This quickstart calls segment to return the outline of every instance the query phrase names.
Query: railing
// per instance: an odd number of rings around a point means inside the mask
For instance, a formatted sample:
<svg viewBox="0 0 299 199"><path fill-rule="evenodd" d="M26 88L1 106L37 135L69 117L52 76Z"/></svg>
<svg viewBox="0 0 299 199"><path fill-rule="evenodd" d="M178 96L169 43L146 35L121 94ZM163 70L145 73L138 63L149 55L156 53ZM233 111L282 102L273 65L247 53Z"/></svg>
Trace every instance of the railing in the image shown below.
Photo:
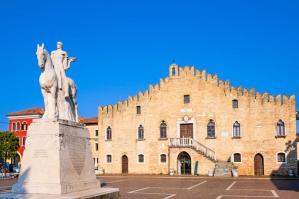
<svg viewBox="0 0 299 199"><path fill-rule="evenodd" d="M210 159L214 161L216 161L216 156L214 151L206 146L198 142L198 141L191 138L170 138L170 142L169 146L172 147L189 147L202 154Z"/></svg>

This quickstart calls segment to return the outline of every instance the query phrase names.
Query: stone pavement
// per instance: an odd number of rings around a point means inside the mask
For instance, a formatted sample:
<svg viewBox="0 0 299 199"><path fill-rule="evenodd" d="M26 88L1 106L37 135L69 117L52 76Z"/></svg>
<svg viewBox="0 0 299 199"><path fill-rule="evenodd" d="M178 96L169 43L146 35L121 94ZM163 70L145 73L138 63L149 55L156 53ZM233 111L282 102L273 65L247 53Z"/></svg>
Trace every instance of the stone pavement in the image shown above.
<svg viewBox="0 0 299 199"><path fill-rule="evenodd" d="M100 176L103 187L116 187L120 188L122 199L183 199L253 199L269 199L273 198L288 199L295 199L299 198L299 179L279 178L272 179L270 178L256 178L252 177L226 178L204 177L179 177L157 176L133 176ZM15 180L6 180L4 181L0 181L0 192L6 192Z"/></svg>

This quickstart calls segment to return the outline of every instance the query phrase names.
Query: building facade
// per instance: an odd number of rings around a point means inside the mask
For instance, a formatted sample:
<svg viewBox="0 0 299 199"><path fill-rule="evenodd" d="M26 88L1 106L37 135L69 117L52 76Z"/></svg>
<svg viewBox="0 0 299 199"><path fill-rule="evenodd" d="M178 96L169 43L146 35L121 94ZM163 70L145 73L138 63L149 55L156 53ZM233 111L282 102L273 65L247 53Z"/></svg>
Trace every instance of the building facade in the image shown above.
<svg viewBox="0 0 299 199"><path fill-rule="evenodd" d="M16 165L21 161L25 148L25 144L27 135L27 130L29 125L31 124L33 119L36 119L41 118L44 112L44 109L40 108L31 108L33 109L28 109L15 112L7 114L7 116L9 120L9 131L14 133L15 136L19 138L19 144L18 153L17 151L18 156L13 159L13 164Z"/></svg>
<svg viewBox="0 0 299 199"><path fill-rule="evenodd" d="M90 145L92 153L94 163L95 167L95 169L98 169L99 159L99 146L98 139L99 135L98 124L98 117L94 117L90 118L81 118L80 121L81 122L85 124L87 129L88 129L90 138Z"/></svg>
<svg viewBox="0 0 299 199"><path fill-rule="evenodd" d="M99 129L99 166L107 173L158 174L174 173L179 174L192 174L196 173L205 175L214 170L216 162L232 162L238 171L239 175L285 175L290 171L297 173L296 136L296 123L295 96L273 96L266 93L261 94L253 89L249 90L241 87L236 88L230 85L229 81L220 81L217 75L207 74L205 70L200 71L192 67L180 67L173 63L169 68L169 76L164 79L160 79L160 83L154 86L149 85L149 89L112 106L99 107L98 123Z"/></svg>

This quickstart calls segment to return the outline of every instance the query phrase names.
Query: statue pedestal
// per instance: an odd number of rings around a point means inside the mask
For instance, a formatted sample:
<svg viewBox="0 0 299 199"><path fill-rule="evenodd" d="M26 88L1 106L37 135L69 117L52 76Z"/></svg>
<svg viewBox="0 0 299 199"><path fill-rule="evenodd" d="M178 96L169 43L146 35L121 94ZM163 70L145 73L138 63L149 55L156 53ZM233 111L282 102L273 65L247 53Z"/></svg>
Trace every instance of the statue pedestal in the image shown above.
<svg viewBox="0 0 299 199"><path fill-rule="evenodd" d="M0 195L0 198L89 198L119 198L119 190L110 188L100 188L100 182L96 178L89 140L89 131L81 124L62 120L56 121L35 120L29 127L26 142L26 149L23 157L20 176L17 183L13 187L11 193Z"/></svg>

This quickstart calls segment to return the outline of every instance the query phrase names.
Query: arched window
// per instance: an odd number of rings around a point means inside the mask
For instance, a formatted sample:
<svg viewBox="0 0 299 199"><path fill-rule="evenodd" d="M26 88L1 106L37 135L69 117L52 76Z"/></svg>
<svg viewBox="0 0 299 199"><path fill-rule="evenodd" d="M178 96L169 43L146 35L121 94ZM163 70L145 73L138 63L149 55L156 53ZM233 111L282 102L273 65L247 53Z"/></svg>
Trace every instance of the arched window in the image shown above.
<svg viewBox="0 0 299 199"><path fill-rule="evenodd" d="M16 130L19 131L21 126L19 122L17 122L17 125Z"/></svg>
<svg viewBox="0 0 299 199"><path fill-rule="evenodd" d="M109 125L106 131L106 140L111 140L112 138L112 130L110 126Z"/></svg>
<svg viewBox="0 0 299 199"><path fill-rule="evenodd" d="M233 137L240 137L240 124L237 120L233 125Z"/></svg>
<svg viewBox="0 0 299 199"><path fill-rule="evenodd" d="M138 140L143 140L144 138L144 128L141 124L138 128Z"/></svg>
<svg viewBox="0 0 299 199"><path fill-rule="evenodd" d="M215 136L215 124L214 120L210 119L207 126L207 137L212 138L216 137Z"/></svg>
<svg viewBox="0 0 299 199"><path fill-rule="evenodd" d="M276 130L277 136L285 136L285 126L284 122L280 119L277 123Z"/></svg>
<svg viewBox="0 0 299 199"><path fill-rule="evenodd" d="M176 68L174 66L172 69L172 76L175 76L176 74Z"/></svg>
<svg viewBox="0 0 299 199"><path fill-rule="evenodd" d="M16 131L17 127L15 126L17 126L15 122L13 123L12 124L12 131Z"/></svg>
<svg viewBox="0 0 299 199"><path fill-rule="evenodd" d="M281 163L285 163L286 161L286 157L285 153L281 152L277 154L277 162Z"/></svg>
<svg viewBox="0 0 299 199"><path fill-rule="evenodd" d="M144 163L144 155L143 154L139 154L138 157L138 162L140 163Z"/></svg>
<svg viewBox="0 0 299 199"><path fill-rule="evenodd" d="M167 138L167 125L165 121L163 120L160 125L160 138Z"/></svg>
<svg viewBox="0 0 299 199"><path fill-rule="evenodd" d="M241 162L241 154L239 153L234 153L233 156L233 162Z"/></svg>
<svg viewBox="0 0 299 199"><path fill-rule="evenodd" d="M161 154L160 157L160 162L162 163L166 163L167 162L166 155L167 154Z"/></svg>
<svg viewBox="0 0 299 199"><path fill-rule="evenodd" d="M25 122L23 122L21 126L21 130L23 131L27 131L27 123Z"/></svg>

